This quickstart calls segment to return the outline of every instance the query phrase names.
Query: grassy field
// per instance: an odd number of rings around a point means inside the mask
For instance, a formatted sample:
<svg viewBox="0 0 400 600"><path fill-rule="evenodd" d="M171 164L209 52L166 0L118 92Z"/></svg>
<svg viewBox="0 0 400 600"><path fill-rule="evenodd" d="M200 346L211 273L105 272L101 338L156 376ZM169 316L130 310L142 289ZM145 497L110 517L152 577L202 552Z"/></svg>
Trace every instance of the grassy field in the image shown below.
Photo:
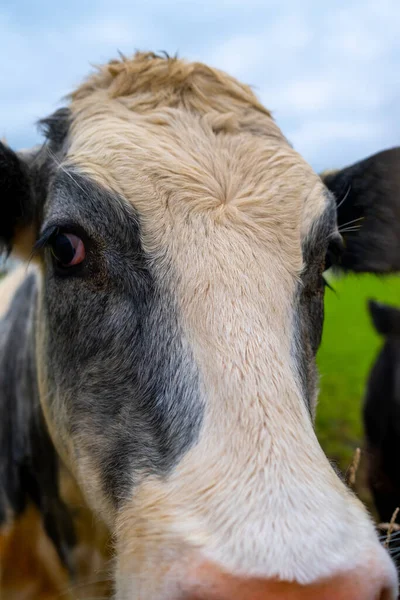
<svg viewBox="0 0 400 600"><path fill-rule="evenodd" d="M361 415L363 398L368 375L382 342L372 326L367 309L367 299L371 298L400 306L400 277L380 278L373 276L348 276L332 281L336 294L327 289L325 304L325 320L322 344L318 354L318 363L321 375L320 386L320 393L316 424L318 437L326 453L343 471L347 469L356 447L362 445L363 435ZM361 490L361 494L367 502L366 490Z"/></svg>

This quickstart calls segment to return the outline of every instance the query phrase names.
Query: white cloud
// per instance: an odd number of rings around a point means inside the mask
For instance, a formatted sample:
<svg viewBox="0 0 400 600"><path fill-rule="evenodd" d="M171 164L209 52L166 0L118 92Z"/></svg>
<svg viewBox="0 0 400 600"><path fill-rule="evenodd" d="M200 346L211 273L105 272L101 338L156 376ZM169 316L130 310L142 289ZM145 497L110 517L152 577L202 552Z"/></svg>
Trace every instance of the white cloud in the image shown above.
<svg viewBox="0 0 400 600"><path fill-rule="evenodd" d="M324 111L333 113L351 111L354 106L359 111L368 111L378 109L385 100L385 91L372 83L364 80L356 75L351 78L344 76L340 73L332 74L321 72L310 77L301 79L293 79L275 86L261 89L258 94L266 106L278 114L291 114L300 118L313 113L317 118L319 113Z"/></svg>
<svg viewBox="0 0 400 600"><path fill-rule="evenodd" d="M33 121L53 111L62 96L71 91L90 70L90 64L102 62L116 56L117 50L130 53L139 48L167 51L210 63L229 72L255 87L255 91L274 113L285 134L314 165L323 161L327 164L341 157L358 158L368 149L373 151L400 141L400 80L397 75L400 58L400 8L398 0L338 0L330 5L314 0L288 0L284 3L279 0L201 0L185 1L150 0L140 4L125 0L88 0L84 4L71 0L62 20L59 15L59 7L47 0L35 5L30 23L21 3L17 1L0 15L0 53L3 58L0 73L0 129L16 146L37 141Z"/></svg>
<svg viewBox="0 0 400 600"><path fill-rule="evenodd" d="M343 166L353 160L361 159L365 156L376 151L381 148L374 146L377 142L383 141L386 133L385 125L379 122L369 123L364 121L356 122L352 120L339 120L335 121L315 120L305 123L288 131L287 136L298 152L319 169L336 166ZM359 155L352 156L360 147Z"/></svg>
<svg viewBox="0 0 400 600"><path fill-rule="evenodd" d="M116 16L113 11L111 15L107 14L97 16L97 18L81 22L73 30L75 41L80 47L86 48L95 49L96 53L107 51L112 53L107 58L116 55L117 49L123 48L132 52L135 47L146 45L147 41L154 33L154 25L149 27L149 23L144 21L139 15L130 14L123 17Z"/></svg>
<svg viewBox="0 0 400 600"><path fill-rule="evenodd" d="M235 76L240 78L240 75L256 68L261 68L263 59L260 50L262 43L259 35L244 35L238 35L223 42L216 48L212 50L206 60L210 64Z"/></svg>
<svg viewBox="0 0 400 600"><path fill-rule="evenodd" d="M311 33L309 28L302 17L290 14L277 17L266 27L264 23L260 26L255 18L254 24L256 31L249 33L237 34L224 40L213 48L205 57L206 62L246 80L256 75L263 80L268 77L268 73L270 69L292 60L298 51L303 50L310 43ZM258 81L253 82L258 85Z"/></svg>
<svg viewBox="0 0 400 600"><path fill-rule="evenodd" d="M273 112L284 132L297 148L312 164L320 166L354 160L387 146L400 144L400 80L395 75L400 57L400 8L396 0L384 0L382 7L374 2L359 2L354 0L309 19L308 10L312 4L316 7L317 3L306 2L302 7L302 16L298 15L299 3L255 36L236 36L222 42L211 56L218 63L243 76L243 72L256 76L258 96Z"/></svg>

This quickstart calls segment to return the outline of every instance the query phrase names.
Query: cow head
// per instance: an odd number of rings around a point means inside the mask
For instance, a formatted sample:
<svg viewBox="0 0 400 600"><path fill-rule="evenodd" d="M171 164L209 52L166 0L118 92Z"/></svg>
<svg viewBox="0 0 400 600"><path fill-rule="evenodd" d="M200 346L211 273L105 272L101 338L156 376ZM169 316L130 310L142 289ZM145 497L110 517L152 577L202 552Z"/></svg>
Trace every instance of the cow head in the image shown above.
<svg viewBox="0 0 400 600"><path fill-rule="evenodd" d="M204 65L140 54L133 59L110 63L72 94L70 106L45 121L47 141L39 151L20 156L3 146L1 152L0 234L6 247L38 263L36 358L41 405L55 446L77 479L93 510L108 524L116 543L116 596L118 600L289 598L361 599L392 598L396 577L364 508L339 479L318 444L313 427L317 381L315 359L323 324L324 270L333 263L349 268L386 272L399 266L386 237L399 241L398 223L385 216L399 210L398 150L393 150L321 180L290 146L266 110L246 86ZM364 217L359 230L340 235L338 225Z"/></svg>
<svg viewBox="0 0 400 600"><path fill-rule="evenodd" d="M395 307L370 300L369 303L369 309L374 327L379 334L387 338L393 338L400 337L400 309Z"/></svg>

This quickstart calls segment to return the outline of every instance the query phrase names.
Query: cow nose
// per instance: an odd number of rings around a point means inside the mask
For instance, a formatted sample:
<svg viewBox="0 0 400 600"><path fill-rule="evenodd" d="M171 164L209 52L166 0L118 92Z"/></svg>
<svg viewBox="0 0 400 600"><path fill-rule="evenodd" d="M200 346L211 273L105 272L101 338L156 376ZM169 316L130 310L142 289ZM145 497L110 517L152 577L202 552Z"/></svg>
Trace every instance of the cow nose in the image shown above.
<svg viewBox="0 0 400 600"><path fill-rule="evenodd" d="M200 573L197 571L196 581L189 593L185 596L185 600L330 600L396 600L398 596L398 584L396 572L388 556L383 556L379 564L368 564L355 571L329 578L319 582L308 585L302 585L297 583L272 580L249 578L240 578L221 572L208 565L199 578Z"/></svg>
<svg viewBox="0 0 400 600"><path fill-rule="evenodd" d="M373 582L366 576L363 581L339 578L333 578L319 584L311 585L300 585L296 583L290 583L262 580L236 580L213 586L208 589L194 591L189 596L185 596L185 600L309 600L396 600L398 596L396 590L390 582Z"/></svg>

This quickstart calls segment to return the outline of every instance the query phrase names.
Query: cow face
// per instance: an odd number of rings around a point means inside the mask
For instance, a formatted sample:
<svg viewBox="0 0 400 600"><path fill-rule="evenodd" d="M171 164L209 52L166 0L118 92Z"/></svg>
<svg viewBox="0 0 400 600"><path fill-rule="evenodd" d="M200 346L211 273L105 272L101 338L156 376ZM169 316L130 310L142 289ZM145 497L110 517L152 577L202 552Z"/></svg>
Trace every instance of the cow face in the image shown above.
<svg viewBox="0 0 400 600"><path fill-rule="evenodd" d="M386 271L392 256L378 241L388 230L398 232L398 225L382 218L369 194L382 182L374 178L366 191L351 169L327 177L328 188L286 141L266 109L260 105L250 90L227 76L202 65L138 54L134 59L109 64L74 93L69 108L46 121L47 143L35 154L19 157L3 146L1 176L4 190L0 233L5 244L21 254L33 251L38 267L36 354L40 400L54 444L76 477L91 506L109 526L116 539L116 593L118 600L198 598L390 598L396 577L362 506L340 481L317 443L312 423L317 385L315 358L322 332L325 267L341 260L346 268L369 266L368 225L374 222L378 268ZM338 231L337 200L346 208L346 219L352 220L351 207L364 217L362 229L342 239ZM382 201L389 207L398 197L398 180L385 186ZM386 166L398 156L397 150L378 160ZM363 163L366 176L378 159Z"/></svg>

